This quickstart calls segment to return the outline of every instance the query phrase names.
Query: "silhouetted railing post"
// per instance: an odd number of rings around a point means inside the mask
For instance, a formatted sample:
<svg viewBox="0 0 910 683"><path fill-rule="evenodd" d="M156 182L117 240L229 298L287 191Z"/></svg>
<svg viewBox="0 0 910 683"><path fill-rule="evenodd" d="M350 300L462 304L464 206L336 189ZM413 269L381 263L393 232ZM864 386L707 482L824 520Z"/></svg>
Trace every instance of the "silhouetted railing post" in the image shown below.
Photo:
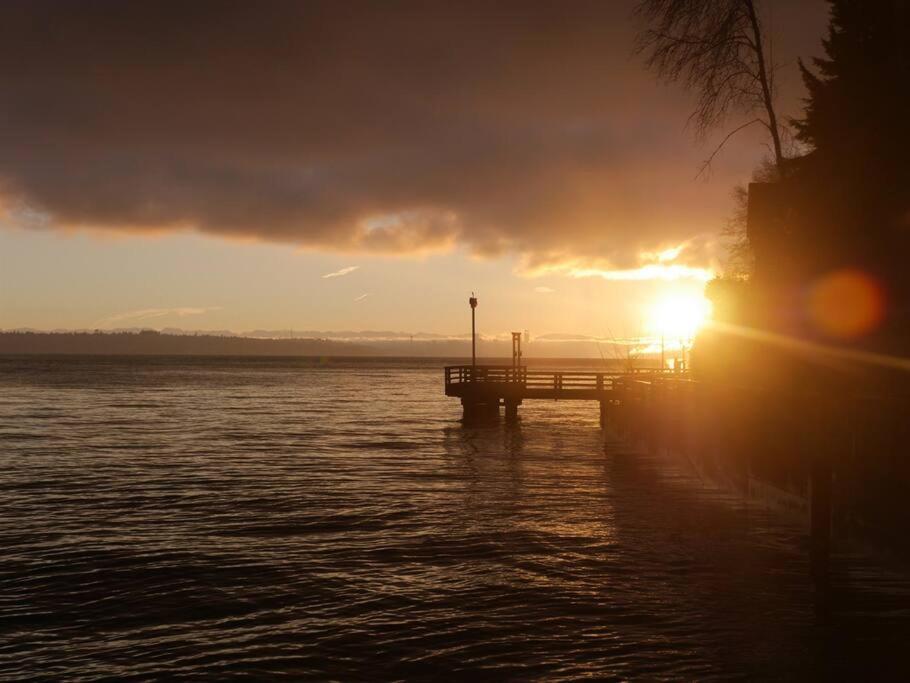
<svg viewBox="0 0 910 683"><path fill-rule="evenodd" d="M472 295L469 299L469 304L471 308L472 334L472 368L476 367L476 342L475 319L475 311L478 302L472 291Z"/></svg>
<svg viewBox="0 0 910 683"><path fill-rule="evenodd" d="M832 401L816 397L816 406L813 412L810 428L812 432L809 468L810 547L810 569L816 588L821 591L826 591L828 584L828 576L830 561L832 514L832 469L839 429L835 407Z"/></svg>
<svg viewBox="0 0 910 683"><path fill-rule="evenodd" d="M601 428L606 428L608 421L608 401L602 398L599 402L599 420ZM601 393L604 389L604 376L599 373L596 376L596 390Z"/></svg>

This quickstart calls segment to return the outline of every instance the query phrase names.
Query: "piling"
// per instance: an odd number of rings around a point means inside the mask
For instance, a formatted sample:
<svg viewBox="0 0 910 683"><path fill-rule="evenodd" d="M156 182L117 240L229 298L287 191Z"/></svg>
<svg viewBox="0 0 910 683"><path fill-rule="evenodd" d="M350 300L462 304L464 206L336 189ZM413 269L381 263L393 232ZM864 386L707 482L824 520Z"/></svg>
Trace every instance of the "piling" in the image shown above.
<svg viewBox="0 0 910 683"><path fill-rule="evenodd" d="M809 469L810 557L810 569L813 581L817 590L822 593L827 591L829 574L832 528L833 482L833 462L837 445L838 431L837 415L831 402L820 401L822 406L815 411L813 423L813 446L810 454Z"/></svg>
<svg viewBox="0 0 910 683"><path fill-rule="evenodd" d="M822 453L815 453L812 458L809 487L810 497L810 557L812 577L818 587L824 588L827 584L830 559L832 511L832 476L830 460Z"/></svg>
<svg viewBox="0 0 910 683"><path fill-rule="evenodd" d="M463 422L468 423L476 423L481 422L494 421L499 418L499 401L481 401L466 399L462 399L463 413Z"/></svg>

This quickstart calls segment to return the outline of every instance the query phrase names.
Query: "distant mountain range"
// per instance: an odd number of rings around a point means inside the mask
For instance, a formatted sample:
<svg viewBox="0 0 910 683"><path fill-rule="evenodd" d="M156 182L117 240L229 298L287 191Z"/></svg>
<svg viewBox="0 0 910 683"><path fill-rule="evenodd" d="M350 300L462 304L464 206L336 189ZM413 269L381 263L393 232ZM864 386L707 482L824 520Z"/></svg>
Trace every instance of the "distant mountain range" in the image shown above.
<svg viewBox="0 0 910 683"><path fill-rule="evenodd" d="M230 331L190 331L172 328L160 330L129 328L109 331L79 330L55 330L50 332L27 329L0 331L0 354L171 355L307 356L373 356L469 358L471 354L470 336L450 336L427 333L407 333L388 331L350 331L330 332L307 330L255 330L238 334ZM523 343L524 356L530 358L599 358L616 360L625 358L628 346L577 335L545 335ZM511 358L511 338L478 337L478 357L493 358Z"/></svg>
<svg viewBox="0 0 910 683"><path fill-rule="evenodd" d="M81 334L92 333L104 333L108 334L154 332L167 335L184 336L201 336L236 337L260 339L328 339L341 341L354 340L408 340L412 338L416 340L470 340L470 334L456 335L446 335L422 332L414 333L395 331L378 331L374 330L358 331L347 330L335 331L300 330L292 329L268 330L259 329L241 332L236 332L229 330L189 330L178 328L123 327L121 328L107 328L102 330L89 328L40 330L33 328L17 328L0 332L27 333L49 333L58 334L77 333Z"/></svg>
<svg viewBox="0 0 910 683"><path fill-rule="evenodd" d="M112 332L42 332L22 331L0 332L0 354L74 354L97 355L165 355L274 356L371 355L367 348L353 344L323 339L260 339L218 334L169 334L151 330Z"/></svg>

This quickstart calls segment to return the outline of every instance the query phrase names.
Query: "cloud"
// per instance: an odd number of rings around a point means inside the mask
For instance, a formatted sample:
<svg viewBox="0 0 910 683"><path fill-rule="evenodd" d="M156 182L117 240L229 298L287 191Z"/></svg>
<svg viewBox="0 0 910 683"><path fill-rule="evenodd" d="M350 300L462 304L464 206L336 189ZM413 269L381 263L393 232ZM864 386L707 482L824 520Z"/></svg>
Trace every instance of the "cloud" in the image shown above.
<svg viewBox="0 0 910 683"><path fill-rule="evenodd" d="M556 253L587 268L599 262L616 271L635 267L638 254L722 225L731 183L745 178L761 150L754 132L730 141L709 185L692 179L707 151L696 149L683 127L692 103L687 95L660 85L632 55L634 1L514 2L339 3L335 1L230 3L216 1L135 3L107 0L79 3L44 0L6 0L0 4L0 125L5 133L0 165L0 204L13 208L9 216L31 230L96 229L127 233L193 230L220 236L287 243L314 250L407 254L463 248L481 257L512 253L532 264ZM775 57L781 62L816 53L825 15L824 4L774 1ZM782 104L799 104L799 93L783 88Z"/></svg>
<svg viewBox="0 0 910 683"><path fill-rule="evenodd" d="M332 278L341 277L351 273L360 268L358 265L348 266L332 272L320 276L324 279L328 279Z"/></svg>
<svg viewBox="0 0 910 683"><path fill-rule="evenodd" d="M95 325L99 327L105 327L116 323L133 322L133 323L170 316L183 317L202 315L212 311L222 310L222 306L214 307L187 307L165 308L152 308L140 309L116 314L103 319Z"/></svg>
<svg viewBox="0 0 910 683"><path fill-rule="evenodd" d="M582 268L569 270L569 274L574 278L598 277L608 280L622 281L671 280L689 279L707 282L715 276L711 269L674 264L667 265L663 264L648 264L635 269L605 270L593 268Z"/></svg>
<svg viewBox="0 0 910 683"><path fill-rule="evenodd" d="M710 264L716 261L717 242L705 236L696 236L685 242L674 246L664 246L655 251L640 251L635 262L626 268L615 268L608 260L586 257L574 258L569 254L546 255L537 261L523 264L525 274L531 276L556 274L577 278L596 277L612 281L692 280L706 282L715 277L715 270ZM550 289L539 287L535 290L539 292Z"/></svg>
<svg viewBox="0 0 910 683"><path fill-rule="evenodd" d="M353 300L355 303L360 302L364 300L372 295L371 293L364 293Z"/></svg>
<svg viewBox="0 0 910 683"><path fill-rule="evenodd" d="M545 286L537 286L539 287L535 287L535 291L539 293L546 294L550 294L555 292L555 290L549 287Z"/></svg>

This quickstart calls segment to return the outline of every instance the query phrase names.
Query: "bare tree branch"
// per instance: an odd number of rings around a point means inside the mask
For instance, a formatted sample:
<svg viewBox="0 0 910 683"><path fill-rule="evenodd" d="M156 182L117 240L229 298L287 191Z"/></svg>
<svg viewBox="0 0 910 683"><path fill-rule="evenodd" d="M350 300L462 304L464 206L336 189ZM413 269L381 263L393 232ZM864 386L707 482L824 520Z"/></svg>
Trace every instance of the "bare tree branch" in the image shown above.
<svg viewBox="0 0 910 683"><path fill-rule="evenodd" d="M637 50L645 55L646 65L667 81L678 81L697 93L695 109L689 119L697 137L704 138L712 130L723 125L729 114L763 111L772 142L775 162L779 169L783 164L782 133L774 105L774 74L772 45L766 39L756 4L759 0L640 0L635 12L648 26L639 36ZM727 136L709 158L709 164L732 134ZM737 128L733 134L757 121L753 120Z"/></svg>
<svg viewBox="0 0 910 683"><path fill-rule="evenodd" d="M737 127L728 133L710 155L702 164L696 176L696 178L700 177L710 166L716 156L721 150L725 146L726 142L739 132L744 129L756 123L761 123L766 126L769 125L760 118L756 118Z"/></svg>

